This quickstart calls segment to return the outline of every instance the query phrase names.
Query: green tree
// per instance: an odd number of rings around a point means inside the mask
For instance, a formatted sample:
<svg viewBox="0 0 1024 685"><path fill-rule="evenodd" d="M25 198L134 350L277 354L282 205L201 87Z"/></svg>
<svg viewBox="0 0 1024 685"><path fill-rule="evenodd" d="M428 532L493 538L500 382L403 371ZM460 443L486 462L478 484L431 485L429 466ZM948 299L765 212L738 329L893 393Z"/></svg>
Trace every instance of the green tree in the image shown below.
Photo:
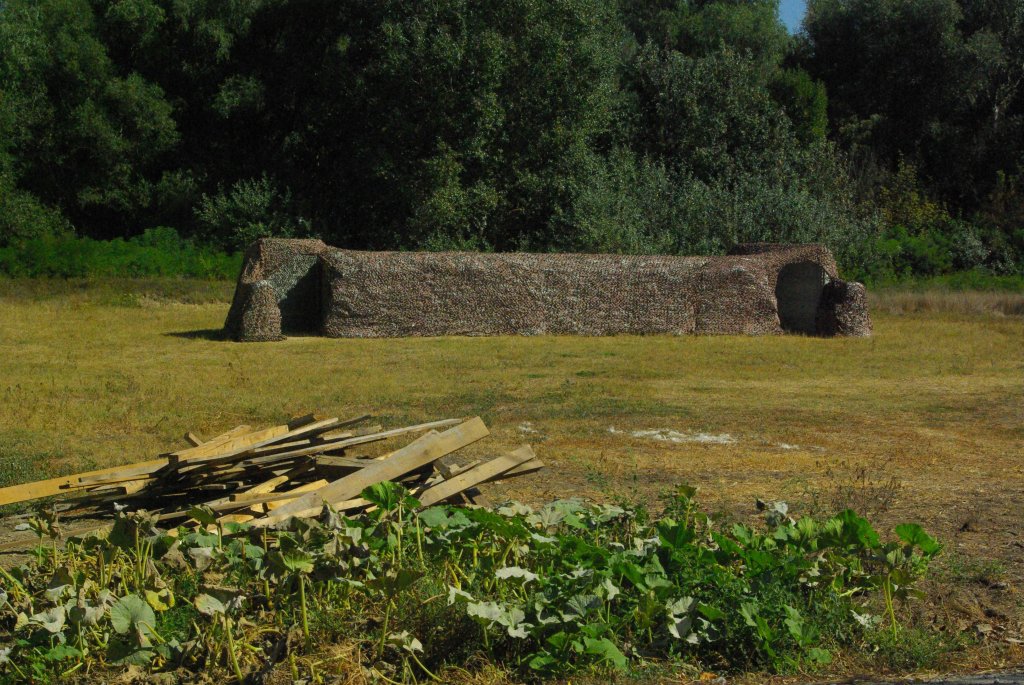
<svg viewBox="0 0 1024 685"><path fill-rule="evenodd" d="M38 2L15 0L5 3L0 16L0 34L8 38L0 48L0 59L6 116L18 119L18 129L6 152L14 158L14 180L18 189L63 212L73 223L101 236L123 235L137 230L138 222L152 202L153 182L158 176L161 154L172 147L178 137L171 109L159 87L132 71L120 69L113 63L96 34L94 13L86 0L45 0Z"/></svg>

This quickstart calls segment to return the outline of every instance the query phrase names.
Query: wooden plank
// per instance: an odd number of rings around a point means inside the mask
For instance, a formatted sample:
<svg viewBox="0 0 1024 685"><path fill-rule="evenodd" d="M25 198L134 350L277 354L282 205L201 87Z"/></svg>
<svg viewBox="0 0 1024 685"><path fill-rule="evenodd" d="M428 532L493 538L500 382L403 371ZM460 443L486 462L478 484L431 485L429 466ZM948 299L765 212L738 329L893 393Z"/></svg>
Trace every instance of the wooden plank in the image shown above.
<svg viewBox="0 0 1024 685"><path fill-rule="evenodd" d="M529 445L524 445L513 452L496 458L470 469L466 469L453 477L424 490L418 497L424 507L443 501L471 487L507 472L518 466L535 458L535 454Z"/></svg>
<svg viewBox="0 0 1024 685"><path fill-rule="evenodd" d="M434 467L440 476L436 482L452 478L460 472L472 468L480 463L479 460L471 464L463 466L455 465L450 466L442 463L439 461L435 462ZM477 489L473 488L466 491L453 501L460 503L475 503L473 497L480 493ZM429 485L436 484L433 481Z"/></svg>
<svg viewBox="0 0 1024 685"><path fill-rule="evenodd" d="M115 484L133 480L150 478L158 472L167 467L167 459L162 459L134 464L107 470L107 473L91 473L78 475L73 483L69 484L66 489L85 487L97 485Z"/></svg>
<svg viewBox="0 0 1024 685"><path fill-rule="evenodd" d="M489 432L480 417L475 417L441 433L423 436L403 448L396 451L388 458L337 480L327 486L284 505L274 512L274 516L256 520L253 525L268 525L291 516L314 516L321 510L324 503L335 503L355 498L367 487L379 482L394 480L407 473L466 446L487 436Z"/></svg>
<svg viewBox="0 0 1024 685"><path fill-rule="evenodd" d="M377 441L404 434L454 425L463 422L459 419L446 419L391 430L368 435L333 441L274 455L281 458L288 457L308 456L326 451L340 450L353 445ZM247 457L250 452L243 450L236 452L199 459L198 462L215 464L233 461L241 457ZM315 426L319 429L319 424L313 424L298 431L311 430ZM183 472L188 473L191 465L186 465ZM275 442L289 436L280 436ZM339 422L339 426L352 420L344 422ZM262 446L256 444L253 449Z"/></svg>
<svg viewBox="0 0 1024 685"><path fill-rule="evenodd" d="M321 479L299 487L282 494L288 494L289 498L276 499L253 507L253 511L259 514L275 510L295 498L294 496L298 496L318 490L328 485L328 480Z"/></svg>
<svg viewBox="0 0 1024 685"><path fill-rule="evenodd" d="M232 513L234 514L227 514L218 518L217 521L222 524L229 523L244 523L252 520L256 517L250 514ZM215 532L217 528L216 524L207 527L208 532Z"/></svg>
<svg viewBox="0 0 1024 685"><path fill-rule="evenodd" d="M228 500L239 505L254 504L261 504L279 499L293 499L300 494L304 494L313 490L319 489L329 482L324 479L320 479L312 483L301 485L289 490L277 492L268 492L256 493L248 491L233 494L229 496Z"/></svg>
<svg viewBox="0 0 1024 685"><path fill-rule="evenodd" d="M143 490L149 482L148 478L137 480L126 481L113 486L99 486L88 490L89 495L103 496L107 495L120 496L131 496Z"/></svg>
<svg viewBox="0 0 1024 685"><path fill-rule="evenodd" d="M302 416L294 417L288 421L288 425L290 429L295 429L305 425L324 420L329 416L317 413L311 413ZM362 414L340 422L339 426L346 426L353 425L373 417L369 414Z"/></svg>
<svg viewBox="0 0 1024 685"><path fill-rule="evenodd" d="M311 436L347 423L336 418L327 418L289 431L287 425L279 426L263 431L261 435L253 434L249 436L252 440L243 445L239 445L225 451L219 451L215 454L195 457L171 457L172 465L176 468L181 469L198 464L209 463L221 463L241 458L258 448L280 442L290 441L298 438Z"/></svg>
<svg viewBox="0 0 1024 685"><path fill-rule="evenodd" d="M372 464L373 460L366 458L359 458L342 456L320 455L315 455L313 458L318 466L327 467L355 469L363 468Z"/></svg>
<svg viewBox="0 0 1024 685"><path fill-rule="evenodd" d="M243 424L212 438L198 446L177 451L169 454L203 454L220 447L226 444L232 440L237 439L252 432L251 426Z"/></svg>
<svg viewBox="0 0 1024 685"><path fill-rule="evenodd" d="M136 479L150 477L168 464L167 457L160 459L80 474L77 474L77 485L113 484ZM191 450L209 450L216 451L224 445L249 433L250 429L249 425L240 425L216 437ZM71 484L66 487L76 487L76 484Z"/></svg>
<svg viewBox="0 0 1024 685"><path fill-rule="evenodd" d="M383 440L392 437L396 437L405 434L439 428L446 428L463 423L464 419L445 419L436 421L399 428L389 430L355 437L335 443L335 448L343 448Z"/></svg>
<svg viewBox="0 0 1024 685"><path fill-rule="evenodd" d="M487 482L493 482L513 477L524 475L535 472L541 469L544 465L542 461L538 459L532 459L508 471L486 481Z"/></svg>
<svg viewBox="0 0 1024 685"><path fill-rule="evenodd" d="M384 431L383 426L377 424L356 430L346 431L329 431L318 436L321 439L330 440L349 437L360 437L377 433Z"/></svg>
<svg viewBox="0 0 1024 685"><path fill-rule="evenodd" d="M0 488L0 505L11 504L64 493L71 487L79 485L78 479L83 476L99 476L116 473L126 467L122 466L115 466L103 469L16 485L3 488ZM134 465L150 467L156 469L166 464L166 459L159 459Z"/></svg>
<svg viewBox="0 0 1024 685"><path fill-rule="evenodd" d="M201 438L195 434L191 432L186 432L183 438L187 443L193 447L197 447L206 442Z"/></svg>
<svg viewBox="0 0 1024 685"><path fill-rule="evenodd" d="M243 491L247 494L265 494L271 492L276 489L276 487L288 481L288 476L282 475L269 479Z"/></svg>
<svg viewBox="0 0 1024 685"><path fill-rule="evenodd" d="M260 457L246 457L241 461L234 460L217 463L205 463L193 466L188 469L174 472L179 479L196 480L202 478L212 478L248 472L255 470L276 469L312 461L308 456L283 454Z"/></svg>

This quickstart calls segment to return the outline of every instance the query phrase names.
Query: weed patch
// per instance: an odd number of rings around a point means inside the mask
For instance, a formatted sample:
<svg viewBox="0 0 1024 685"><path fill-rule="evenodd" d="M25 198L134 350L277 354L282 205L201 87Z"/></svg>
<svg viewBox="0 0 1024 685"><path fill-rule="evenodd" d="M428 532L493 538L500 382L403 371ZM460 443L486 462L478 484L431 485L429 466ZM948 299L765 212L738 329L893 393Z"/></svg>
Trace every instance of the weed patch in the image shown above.
<svg viewBox="0 0 1024 685"><path fill-rule="evenodd" d="M830 661L835 648L871 643L894 664L924 664L948 646L941 640L900 626L895 605L921 595L917 584L941 546L917 525L897 526L895 540L885 543L867 520L848 510L832 518L790 518L783 503L766 504L763 525L721 527L696 507L693 489L681 487L662 516L650 519L644 510L563 499L535 509L514 502L493 510L440 506L423 510L402 486L387 483L363 492L378 508L355 520L328 511L321 521L293 520L279 530L261 530L230 524L165 532L146 511L120 515L108 537L69 540L59 549L55 521L42 515L31 521L41 540L32 563L2 573L0 682L53 681L82 669L185 669L238 680L278 667L315 682L329 661L330 645L344 645L345 667L403 683L442 678L438 674L469 669L478 655L530 682L582 672L642 671L657 663L679 663L692 670L708 663L717 670L764 669L780 672L813 669ZM869 605L885 606L882 616L870 616ZM196 509L197 520L212 520L212 512Z"/></svg>

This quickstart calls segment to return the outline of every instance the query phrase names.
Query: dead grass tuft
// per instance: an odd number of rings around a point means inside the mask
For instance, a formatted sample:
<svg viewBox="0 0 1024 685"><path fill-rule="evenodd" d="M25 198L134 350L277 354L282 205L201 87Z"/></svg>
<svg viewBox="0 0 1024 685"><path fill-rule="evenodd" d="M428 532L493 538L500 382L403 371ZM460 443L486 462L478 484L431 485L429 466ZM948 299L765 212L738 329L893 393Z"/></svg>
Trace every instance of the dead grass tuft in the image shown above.
<svg viewBox="0 0 1024 685"><path fill-rule="evenodd" d="M896 290L881 290L868 293L872 313L882 313L901 316L915 314L952 314L964 316L1024 316L1024 293L1005 292L957 291L930 290L921 292Z"/></svg>

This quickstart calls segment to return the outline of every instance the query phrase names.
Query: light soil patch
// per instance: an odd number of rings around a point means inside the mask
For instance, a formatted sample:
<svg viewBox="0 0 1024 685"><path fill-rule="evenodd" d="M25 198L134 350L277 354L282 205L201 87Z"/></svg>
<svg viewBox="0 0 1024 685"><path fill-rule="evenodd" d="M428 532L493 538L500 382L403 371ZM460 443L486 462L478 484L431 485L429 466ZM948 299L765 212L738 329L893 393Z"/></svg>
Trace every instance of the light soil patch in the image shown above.
<svg viewBox="0 0 1024 685"><path fill-rule="evenodd" d="M240 344L215 340L227 304L152 304L130 307L82 298L0 297L0 485L146 459L177 444L188 429L209 437L241 423L268 425L284 415L328 410L333 415L377 414L389 426L441 417L481 415L493 431L488 446L470 448L462 459L494 454L531 441L548 467L543 472L494 487L493 495L536 501L568 496L644 500L652 507L680 482L700 486L703 504L733 520L753 519L755 499L786 500L795 514L854 506L869 511L883 531L902 521L919 521L946 544L947 559L995 560L1005 569L996 583L964 575L940 586L922 612L968 630L977 622L997 626L982 645L1023 638L1024 545L1019 507L1024 495L1024 318L960 314L875 315L875 336L868 339L825 339L802 337L526 337L347 340L296 337L277 344ZM734 441L671 440L673 436L730 436Z"/></svg>

